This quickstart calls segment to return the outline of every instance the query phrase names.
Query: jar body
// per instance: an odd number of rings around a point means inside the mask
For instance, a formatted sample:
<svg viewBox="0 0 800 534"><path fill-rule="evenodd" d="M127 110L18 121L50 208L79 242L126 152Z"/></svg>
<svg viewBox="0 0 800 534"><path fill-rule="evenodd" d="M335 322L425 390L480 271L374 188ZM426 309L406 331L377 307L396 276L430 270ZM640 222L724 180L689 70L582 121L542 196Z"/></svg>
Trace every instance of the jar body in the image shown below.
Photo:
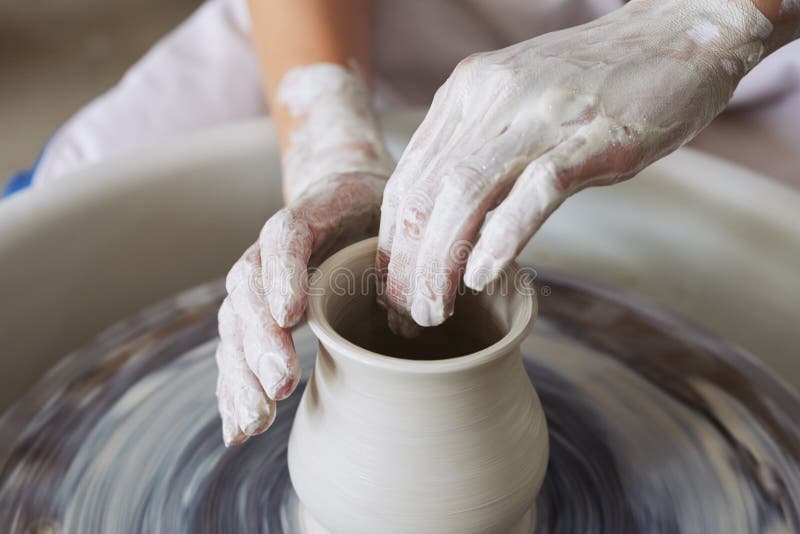
<svg viewBox="0 0 800 534"><path fill-rule="evenodd" d="M358 275L370 272L378 243L373 238L342 250L324 262L312 284L308 306L309 324L320 341L315 367L297 410L288 448L289 473L302 508L300 522L307 533L344 534L527 534L531 532L536 497L547 467L548 441L544 413L523 366L519 346L531 328L537 310L534 295L515 281L506 291L486 292L456 300L456 312L470 318L469 328L497 327L502 336L488 347L463 356L427 361L391 357L369 351L345 340L333 325L345 317L365 318L375 297L373 284L360 285ZM509 281L520 269L514 264L507 271Z"/></svg>
<svg viewBox="0 0 800 534"><path fill-rule="evenodd" d="M355 366L321 346L312 377L300 403L289 443L289 471L299 499L313 518L331 534L416 533L485 533L512 532L531 511L547 466L548 443L544 412L523 368L518 347L510 347L507 354L484 366L457 372L421 376Z"/></svg>

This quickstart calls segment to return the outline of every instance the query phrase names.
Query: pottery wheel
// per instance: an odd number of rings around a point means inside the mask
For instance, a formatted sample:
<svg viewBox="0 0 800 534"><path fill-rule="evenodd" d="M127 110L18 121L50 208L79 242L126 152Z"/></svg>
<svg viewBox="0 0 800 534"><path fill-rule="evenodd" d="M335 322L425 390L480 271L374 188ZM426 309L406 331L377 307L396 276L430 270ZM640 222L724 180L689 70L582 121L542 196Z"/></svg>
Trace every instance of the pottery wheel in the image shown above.
<svg viewBox="0 0 800 534"><path fill-rule="evenodd" d="M581 533L761 533L800 532L800 398L749 356L672 315L575 280L553 275L539 278L541 317L522 347L526 368L547 413L551 443L549 467L538 501L538 532ZM296 532L293 513L296 505L286 466L287 441L300 390L280 404L275 425L264 435L235 448L224 449L214 394L215 377L216 313L223 292L219 283L186 292L106 331L85 348L68 356L5 414L0 424L0 525L11 532L138 533ZM294 335L306 377L313 362L316 341L304 325Z"/></svg>

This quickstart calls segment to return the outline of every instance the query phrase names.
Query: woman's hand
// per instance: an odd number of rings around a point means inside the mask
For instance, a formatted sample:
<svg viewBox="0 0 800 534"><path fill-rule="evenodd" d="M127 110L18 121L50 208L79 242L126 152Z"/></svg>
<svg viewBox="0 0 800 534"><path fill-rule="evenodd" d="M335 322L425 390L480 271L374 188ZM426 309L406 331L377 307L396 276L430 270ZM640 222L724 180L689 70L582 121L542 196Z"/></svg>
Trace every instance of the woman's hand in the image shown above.
<svg viewBox="0 0 800 534"><path fill-rule="evenodd" d="M225 282L228 294L219 311L220 342L216 357L219 370L217 392L226 445L239 444L248 437L262 432L273 422L276 402L290 395L299 381L300 371L289 330L302 318L306 306L307 268L341 247L377 233L380 202L387 176L352 172L328 177L324 182L315 185L268 220L261 232L258 241L250 247L231 269Z"/></svg>
<svg viewBox="0 0 800 534"><path fill-rule="evenodd" d="M474 55L461 62L436 95L428 115L411 140L387 186L382 205L378 266L388 276L384 298L396 321L410 315L419 326L437 325L452 314L456 288L463 272L464 284L479 291L513 260L544 221L567 197L588 186L612 184L627 179L689 140L723 110L740 78L760 60L772 25L749 1L634 0L614 13L583 26L548 34L499 51ZM495 211L480 230L490 209Z"/></svg>
<svg viewBox="0 0 800 534"><path fill-rule="evenodd" d="M298 383L300 371L289 329L303 317L307 296L307 269L341 247L377 233L381 196L393 164L384 147L370 107L366 84L357 71L330 64L319 64L290 71L280 85L277 98L289 109L294 125L284 157L284 191L289 200L287 206L269 219L262 229L258 239L233 266L226 279L227 296L219 311L220 342L216 357L219 371L217 394L226 445L238 444L268 428L275 416L275 402L290 395Z"/></svg>

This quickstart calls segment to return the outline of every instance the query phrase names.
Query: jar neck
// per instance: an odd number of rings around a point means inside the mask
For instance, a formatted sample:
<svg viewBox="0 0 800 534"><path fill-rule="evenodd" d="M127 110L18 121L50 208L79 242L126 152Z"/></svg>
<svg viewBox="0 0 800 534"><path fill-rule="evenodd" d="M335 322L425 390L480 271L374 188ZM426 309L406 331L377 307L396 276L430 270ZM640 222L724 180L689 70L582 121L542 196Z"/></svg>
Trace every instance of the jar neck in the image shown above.
<svg viewBox="0 0 800 534"><path fill-rule="evenodd" d="M491 358L475 364L447 370L423 371L425 362L413 362L424 364L414 371L386 366L376 366L320 344L314 375L309 386L311 394L331 422L351 428L386 428L387 432L397 430L442 432L466 424L474 425L487 418L519 409L516 405L521 393L527 398L531 385L524 370L518 343L498 348Z"/></svg>

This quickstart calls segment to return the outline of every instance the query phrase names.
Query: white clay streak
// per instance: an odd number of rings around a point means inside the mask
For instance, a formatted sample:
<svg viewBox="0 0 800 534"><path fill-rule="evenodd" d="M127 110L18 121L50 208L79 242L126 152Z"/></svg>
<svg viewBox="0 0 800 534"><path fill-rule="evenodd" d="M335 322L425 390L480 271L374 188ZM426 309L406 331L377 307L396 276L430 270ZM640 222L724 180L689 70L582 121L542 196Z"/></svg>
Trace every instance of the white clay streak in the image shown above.
<svg viewBox="0 0 800 534"><path fill-rule="evenodd" d="M348 68L330 62L292 68L279 83L277 91L277 101L288 109L292 117L299 119L300 123L291 133L289 146L283 157L284 181L288 198L294 198L310 184L334 173L365 172L388 176L393 166L391 159L385 149L372 109L368 85L356 66Z"/></svg>

